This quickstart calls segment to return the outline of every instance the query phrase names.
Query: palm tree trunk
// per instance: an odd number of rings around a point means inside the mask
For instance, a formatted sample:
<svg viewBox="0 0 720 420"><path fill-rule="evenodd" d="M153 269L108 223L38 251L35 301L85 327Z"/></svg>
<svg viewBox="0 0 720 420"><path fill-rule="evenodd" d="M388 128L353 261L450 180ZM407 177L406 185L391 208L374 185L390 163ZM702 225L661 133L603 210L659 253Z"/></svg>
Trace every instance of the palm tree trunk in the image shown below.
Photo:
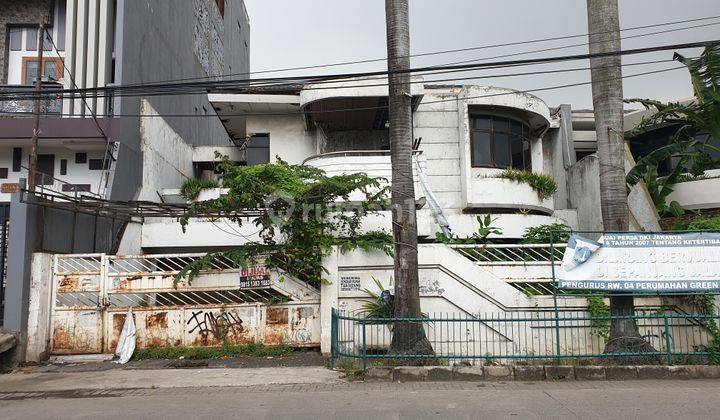
<svg viewBox="0 0 720 420"><path fill-rule="evenodd" d="M600 193L603 225L605 231L627 231L629 227L629 214L624 166L623 91L622 82L621 57L618 55L591 59L592 92L595 117L600 179ZM618 0L587 0L589 46L590 54L621 51L618 4ZM652 347L640 337L637 325L634 319L620 320L613 319L611 323L608 342L605 349L605 353L626 352L654 351ZM610 295L610 312L612 316L628 316L634 314L634 301L632 296L614 296Z"/></svg>
<svg viewBox="0 0 720 420"><path fill-rule="evenodd" d="M386 0L387 49L388 53L389 85L389 125L392 171L391 200L393 212L394 259L394 274L395 286L394 309L395 317L421 317L419 290L416 211L412 164L412 117L409 73L396 73L410 68L409 23L408 0ZM390 351L396 354L433 354L432 348L426 337L422 323L406 322L395 322Z"/></svg>

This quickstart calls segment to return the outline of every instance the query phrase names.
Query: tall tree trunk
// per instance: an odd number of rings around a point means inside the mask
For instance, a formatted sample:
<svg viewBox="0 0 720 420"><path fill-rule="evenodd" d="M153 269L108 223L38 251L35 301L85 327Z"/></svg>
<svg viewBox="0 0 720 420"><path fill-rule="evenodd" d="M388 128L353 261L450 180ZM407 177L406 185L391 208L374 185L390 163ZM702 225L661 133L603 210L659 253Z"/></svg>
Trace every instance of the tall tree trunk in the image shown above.
<svg viewBox="0 0 720 420"><path fill-rule="evenodd" d="M386 0L386 14L389 81L389 127L392 170L391 195L395 260L394 265L395 294L394 301L394 312L396 317L421 317L419 290L416 211L412 164L412 116L409 73L394 73L410 69L409 22L408 0ZM425 334L422 323L395 322L391 347L392 352L398 354L433 354L433 350Z"/></svg>
<svg viewBox="0 0 720 420"><path fill-rule="evenodd" d="M600 179L600 194L603 225L605 231L627 231L629 227L629 214L624 165L623 93L622 82L621 57L618 55L591 59L592 92L595 117ZM589 46L591 54L617 51L621 51L618 0L587 0ZM605 353L655 351L640 335L635 320L611 320L608 342L605 349ZM628 316L634 314L634 301L632 296L614 296L610 295L610 312L612 316Z"/></svg>

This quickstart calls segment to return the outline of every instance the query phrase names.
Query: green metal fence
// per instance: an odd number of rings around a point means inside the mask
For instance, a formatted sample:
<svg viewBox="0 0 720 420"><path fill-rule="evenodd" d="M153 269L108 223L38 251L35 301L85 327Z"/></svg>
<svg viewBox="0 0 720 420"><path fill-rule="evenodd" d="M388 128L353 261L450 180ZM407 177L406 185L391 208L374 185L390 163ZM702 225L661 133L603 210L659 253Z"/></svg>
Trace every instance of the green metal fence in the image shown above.
<svg viewBox="0 0 720 420"><path fill-rule="evenodd" d="M589 359L632 358L649 364L706 363L711 351L708 346L713 341L713 324L718 325L719 315L691 314L657 310L651 311L640 311L628 316L588 316L585 311L535 311L477 315L431 313L422 318L367 318L360 315L332 310L331 349L333 360L348 359L358 361L365 366L369 363L407 362L411 359L432 358L442 362L466 362L477 364L494 362L523 364L566 363L570 360L576 362ZM393 354L391 349L393 330L405 323L422 324L422 330L434 350L434 355L408 354ZM623 353L603 353L608 341L610 323L615 320L636 320L640 336L626 339L637 341L637 345L630 345L630 349L649 343L656 351L631 351Z"/></svg>

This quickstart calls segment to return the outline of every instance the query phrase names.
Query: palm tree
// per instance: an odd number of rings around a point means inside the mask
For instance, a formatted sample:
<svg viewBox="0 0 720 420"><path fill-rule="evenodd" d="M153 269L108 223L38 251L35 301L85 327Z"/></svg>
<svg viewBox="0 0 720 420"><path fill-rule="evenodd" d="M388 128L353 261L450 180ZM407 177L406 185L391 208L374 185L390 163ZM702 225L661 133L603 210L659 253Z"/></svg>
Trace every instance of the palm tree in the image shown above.
<svg viewBox="0 0 720 420"><path fill-rule="evenodd" d="M422 316L420 308L417 242L417 229L412 162L412 117L410 87L410 74L406 72L410 68L409 27L408 0L385 0L386 11L389 93L389 124L392 171L391 202L393 211L394 261L395 294L394 301L394 317L409 317L418 318ZM390 349L395 354L434 354L433 349L426 337L422 323L396 322Z"/></svg>
<svg viewBox="0 0 720 420"><path fill-rule="evenodd" d="M601 207L604 231L627 231L629 227L629 213L624 168L623 97L621 62L620 54L591 58L592 95L595 115L598 156L600 168L600 189ZM621 51L618 4L617 0L587 0L589 43L590 54L617 52ZM605 349L606 353L654 351L650 345L641 337L635 320L631 318L614 318L611 322L608 342ZM634 314L634 301L632 296L610 295L610 316L625 316Z"/></svg>

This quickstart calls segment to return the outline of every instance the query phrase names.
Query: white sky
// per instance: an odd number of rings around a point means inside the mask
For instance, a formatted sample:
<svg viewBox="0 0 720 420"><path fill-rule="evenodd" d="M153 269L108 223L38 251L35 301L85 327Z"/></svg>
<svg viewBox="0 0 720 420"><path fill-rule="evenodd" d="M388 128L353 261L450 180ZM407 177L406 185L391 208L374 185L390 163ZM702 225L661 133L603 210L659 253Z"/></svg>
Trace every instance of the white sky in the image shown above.
<svg viewBox="0 0 720 420"><path fill-rule="evenodd" d="M256 71L386 57L384 0L245 0L251 22L251 70ZM412 54L560 36L587 33L586 2L581 0L410 0ZM720 15L720 0L620 0L622 28ZM624 83L625 97L644 97L667 100L689 97L692 93L686 70L675 71L628 79ZM423 57L413 58L412 66L434 65L463 60L480 59L499 55L586 42L585 37L566 40ZM589 71L479 80L474 82L523 90L578 82L589 81ZM720 24L622 41L624 49L715 39L720 38ZM569 102L575 109L591 107L592 102L589 85L535 93L552 106ZM278 73L278 76L364 71L386 69L385 61L358 65ZM586 53L588 47L582 46L554 51L521 56L525 58ZM677 67L679 63L660 64L624 67L624 75L659 69ZM670 59L672 51L623 58L623 63ZM661 30L720 22L716 20L681 24L665 27L623 32L623 37ZM587 67L587 62L572 63L518 68L515 72L572 67ZM455 77L470 77L484 73L454 73ZM472 80L442 83L473 83ZM490 74L509 70L484 71ZM683 51L688 56L698 51ZM447 78L452 76L440 75L434 78Z"/></svg>

